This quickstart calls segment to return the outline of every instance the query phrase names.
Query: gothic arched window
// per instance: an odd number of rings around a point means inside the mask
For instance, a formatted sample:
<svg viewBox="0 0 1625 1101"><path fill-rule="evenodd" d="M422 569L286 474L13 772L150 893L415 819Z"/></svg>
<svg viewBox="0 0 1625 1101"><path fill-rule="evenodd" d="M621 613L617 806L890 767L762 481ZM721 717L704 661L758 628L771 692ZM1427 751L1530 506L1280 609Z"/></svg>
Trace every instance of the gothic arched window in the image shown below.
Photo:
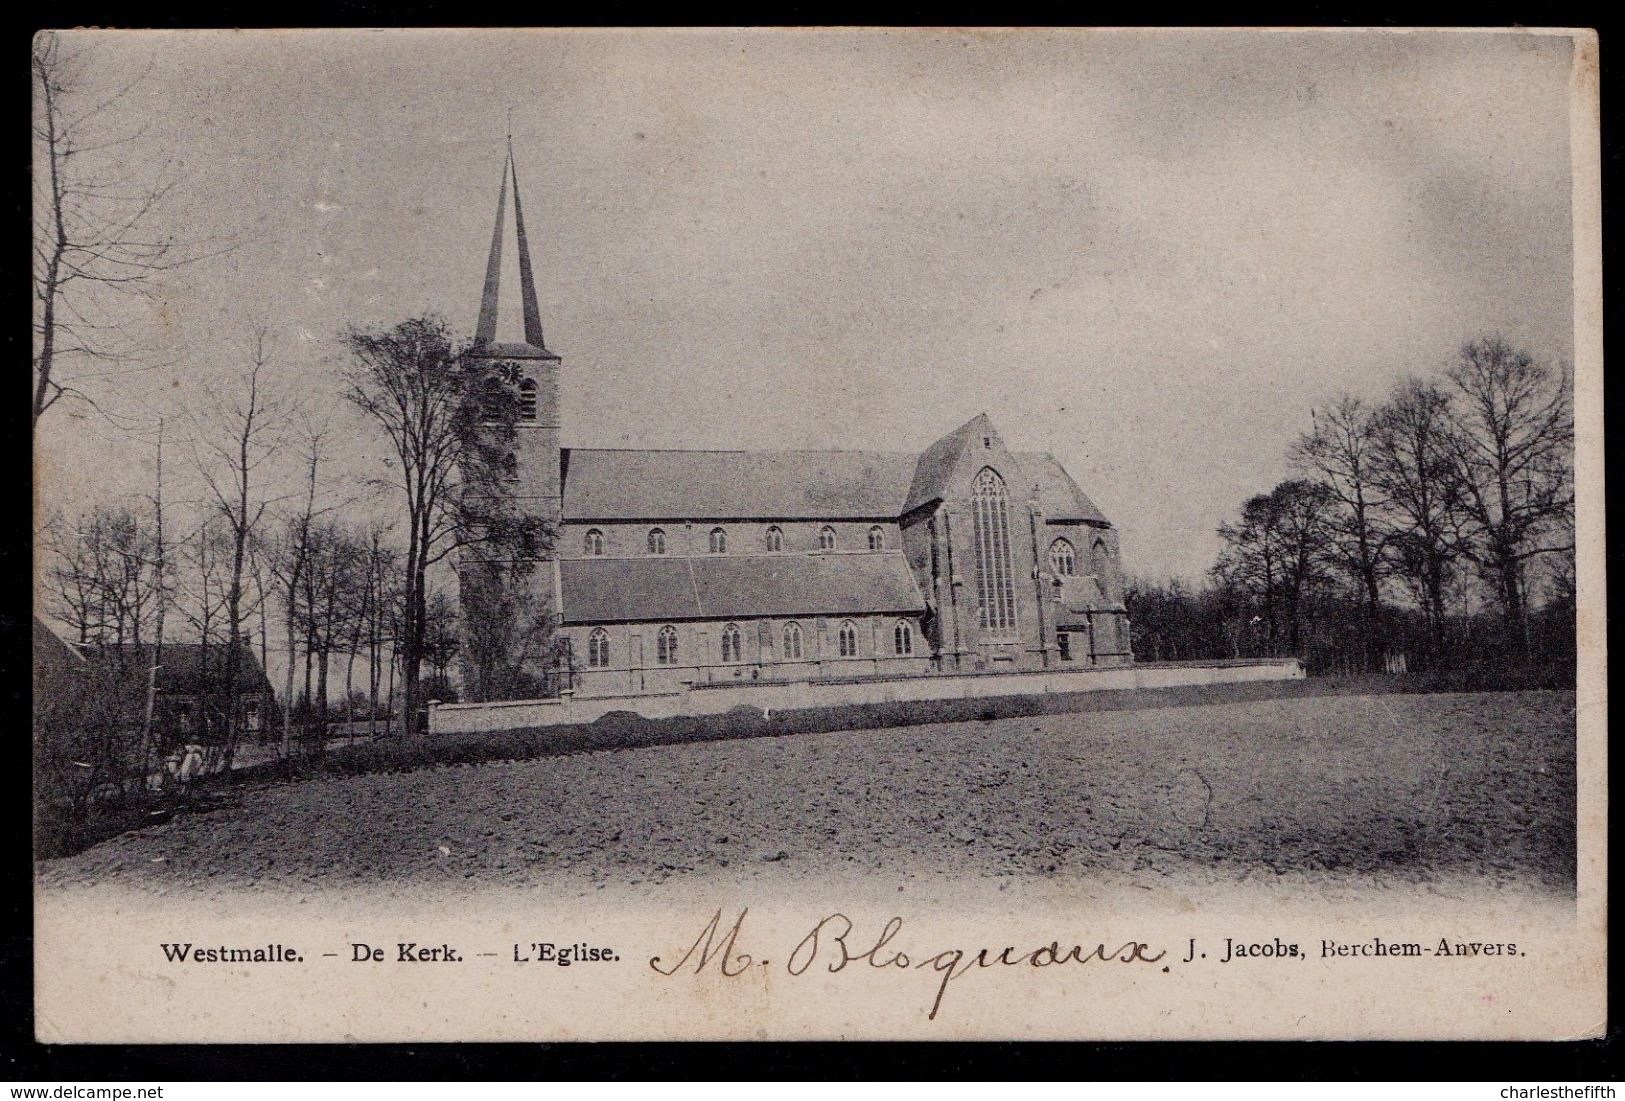
<svg viewBox="0 0 1625 1101"><path fill-rule="evenodd" d="M783 644L782 648L784 660L798 660L802 658L802 629L797 622L792 621L785 624L782 635Z"/></svg>
<svg viewBox="0 0 1625 1101"><path fill-rule="evenodd" d="M783 532L778 526L770 526L766 532L765 542L767 551L772 552L783 552Z"/></svg>
<svg viewBox="0 0 1625 1101"><path fill-rule="evenodd" d="M586 531L584 539L584 553L588 556L601 556L604 552L604 544L602 532L597 528Z"/></svg>
<svg viewBox="0 0 1625 1101"><path fill-rule="evenodd" d="M1003 479L990 468L983 468L974 481L972 496L973 527L976 556L980 624L983 629L1000 634L1012 634L1017 627L1008 515L1007 495Z"/></svg>
<svg viewBox="0 0 1625 1101"><path fill-rule="evenodd" d="M838 644L839 656L844 657L857 657L857 634L855 624L851 621L843 621L838 630Z"/></svg>
<svg viewBox="0 0 1625 1101"><path fill-rule="evenodd" d="M589 667L607 667L609 663L610 646L608 633L603 628L597 628L591 634L589 640Z"/></svg>
<svg viewBox="0 0 1625 1101"><path fill-rule="evenodd" d="M821 550L829 551L836 549L836 535L835 530L831 527L827 525L820 529L819 538L819 545Z"/></svg>
<svg viewBox="0 0 1625 1101"><path fill-rule="evenodd" d="M1073 545L1066 538L1057 538L1052 543L1049 550L1049 556L1052 572L1057 576L1065 577L1075 575L1075 551Z"/></svg>
<svg viewBox="0 0 1625 1101"><path fill-rule="evenodd" d="M710 531L710 554L725 554L727 550L726 532L722 527L716 527Z"/></svg>
<svg viewBox="0 0 1625 1101"><path fill-rule="evenodd" d="M664 555L666 551L666 545L665 534L662 529L654 528L649 531L647 541L648 553L652 555Z"/></svg>
<svg viewBox="0 0 1625 1101"><path fill-rule="evenodd" d="M525 421L535 421L537 414L537 385L535 381L530 379L524 379L519 386L519 419Z"/></svg>
<svg viewBox="0 0 1625 1101"><path fill-rule="evenodd" d="M662 665L673 665L677 663L678 649L678 637L675 628L669 624L661 628L657 636L657 662Z"/></svg>
<svg viewBox="0 0 1625 1101"><path fill-rule="evenodd" d="M904 656L912 654L912 627L907 621L899 621L896 625L894 631L894 650L897 655Z"/></svg>
<svg viewBox="0 0 1625 1101"><path fill-rule="evenodd" d="M743 661L742 650L742 635L737 625L730 623L723 628L721 635L721 660L725 663L735 663Z"/></svg>
<svg viewBox="0 0 1625 1101"><path fill-rule="evenodd" d="M871 551L878 551L884 549L884 534L882 528L877 525L870 528L868 534L868 546Z"/></svg>

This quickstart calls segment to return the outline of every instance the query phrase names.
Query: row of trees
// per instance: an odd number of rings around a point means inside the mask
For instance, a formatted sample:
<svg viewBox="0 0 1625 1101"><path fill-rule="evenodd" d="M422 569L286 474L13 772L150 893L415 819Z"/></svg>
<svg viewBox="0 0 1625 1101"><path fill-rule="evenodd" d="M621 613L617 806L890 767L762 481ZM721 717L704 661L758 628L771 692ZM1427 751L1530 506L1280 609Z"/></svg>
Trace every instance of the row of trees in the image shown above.
<svg viewBox="0 0 1625 1101"><path fill-rule="evenodd" d="M1191 592L1176 584L1135 584L1129 601L1139 656L1175 658L1296 654L1339 669L1381 670L1400 652L1410 667L1441 668L1470 659L1525 667L1533 660L1572 660L1575 575L1572 384L1566 371L1550 368L1497 336L1469 342L1440 377L1403 379L1384 402L1374 404L1346 394L1312 416L1311 426L1289 450L1294 476L1244 503L1238 515L1218 529L1224 545L1204 591Z"/></svg>

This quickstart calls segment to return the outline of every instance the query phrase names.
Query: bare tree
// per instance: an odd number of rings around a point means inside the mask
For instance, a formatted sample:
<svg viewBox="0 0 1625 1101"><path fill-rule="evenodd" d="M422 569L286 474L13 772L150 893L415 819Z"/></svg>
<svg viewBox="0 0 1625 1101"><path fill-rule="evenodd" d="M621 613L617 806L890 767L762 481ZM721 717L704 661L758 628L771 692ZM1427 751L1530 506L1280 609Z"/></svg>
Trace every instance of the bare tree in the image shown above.
<svg viewBox="0 0 1625 1101"><path fill-rule="evenodd" d="M184 243L155 224L176 182L165 165L151 182L134 181L119 148L140 139L140 132L109 133L108 117L141 78L94 100L87 97L97 58L67 45L59 34L46 31L35 37L31 63L34 89L35 215L33 274L35 305L33 421L68 394L96 406L86 386L96 379L129 368L132 357L129 339L120 322L117 295L152 295L160 276L225 249L208 241Z"/></svg>
<svg viewBox="0 0 1625 1101"><path fill-rule="evenodd" d="M1446 597L1461 551L1460 537L1462 490L1452 444L1448 396L1435 385L1414 378L1403 381L1376 416L1374 478L1386 501L1385 518L1401 575L1422 608L1427 622L1432 662L1443 663L1448 657L1445 646Z"/></svg>
<svg viewBox="0 0 1625 1101"><path fill-rule="evenodd" d="M1379 669L1383 578L1388 568L1389 546L1380 518L1386 502L1377 482L1377 425L1375 411L1358 398L1343 394L1327 409L1312 413L1312 428L1291 449L1293 465L1326 487L1335 505L1328 517L1328 555L1333 564L1353 581L1362 601L1364 661L1367 670Z"/></svg>
<svg viewBox="0 0 1625 1101"><path fill-rule="evenodd" d="M305 428L304 476L299 510L284 521L278 537L268 548L270 570L279 588L284 616L286 665L284 687L281 755L285 758L291 753L296 652L300 631L301 594L305 591L310 558L313 527L320 513L317 502L320 467L324 457L327 435L325 428L312 424Z"/></svg>
<svg viewBox="0 0 1625 1101"><path fill-rule="evenodd" d="M269 358L267 329L258 326L248 338L248 368L240 393L229 399L220 399L199 419L194 432L194 462L207 491L207 508L223 522L230 544L224 600L226 646L221 690L225 706L224 765L229 770L241 732L239 699L247 621L254 608L245 602L248 555L270 501L262 485L262 468L281 452L287 415L286 405L268 392L264 376Z"/></svg>
<svg viewBox="0 0 1625 1101"><path fill-rule="evenodd" d="M352 358L347 395L350 401L389 438L397 489L402 490L406 524L403 620L399 648L407 723L416 723L428 614L427 575L430 567L467 546L506 547L497 557L515 561L537 557L543 523L512 508L507 482L515 468L513 448L517 407L517 369L472 360L467 343L455 337L441 319L414 318L382 331L351 330L343 338Z"/></svg>
<svg viewBox="0 0 1625 1101"><path fill-rule="evenodd" d="M1572 474L1574 431L1569 381L1565 374L1551 370L1494 335L1465 345L1447 373L1456 393L1450 442L1458 468L1462 510L1468 523L1463 549L1493 588L1505 619L1507 650L1515 661L1528 658L1526 567L1533 558L1573 550L1574 488Z"/></svg>
<svg viewBox="0 0 1625 1101"><path fill-rule="evenodd" d="M155 530L132 510L120 507L97 507L70 525L59 518L42 533L42 545L51 552L51 563L45 572L47 605L52 614L68 626L81 645L106 648L138 647L151 638L163 593Z"/></svg>

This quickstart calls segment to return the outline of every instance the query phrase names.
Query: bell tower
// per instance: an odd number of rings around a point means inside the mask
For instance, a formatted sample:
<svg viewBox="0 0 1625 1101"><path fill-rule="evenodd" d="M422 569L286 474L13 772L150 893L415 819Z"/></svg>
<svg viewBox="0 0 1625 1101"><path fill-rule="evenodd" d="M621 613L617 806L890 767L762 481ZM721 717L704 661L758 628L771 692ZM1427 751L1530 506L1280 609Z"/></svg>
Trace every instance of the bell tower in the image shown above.
<svg viewBox="0 0 1625 1101"><path fill-rule="evenodd" d="M555 531L562 517L559 382L560 357L545 345L514 154L510 134L471 358L489 364L492 370L516 375L520 403L516 425L515 456L517 467L514 501L524 511L542 517ZM498 341L501 281L508 185L512 184L524 340L509 342Z"/></svg>

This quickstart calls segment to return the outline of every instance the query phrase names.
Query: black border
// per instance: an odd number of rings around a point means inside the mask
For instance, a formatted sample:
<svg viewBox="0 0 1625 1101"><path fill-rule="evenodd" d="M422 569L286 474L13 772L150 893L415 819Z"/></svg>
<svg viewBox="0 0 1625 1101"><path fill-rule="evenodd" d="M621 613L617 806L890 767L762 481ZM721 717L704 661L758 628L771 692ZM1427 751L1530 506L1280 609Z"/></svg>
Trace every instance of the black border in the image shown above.
<svg viewBox="0 0 1625 1101"><path fill-rule="evenodd" d="M589 1079L602 1080L1173 1080L1618 1082L1619 1024L1600 1040L1545 1043L1417 1042L867 1043L701 1043L290 1045L47 1045L33 1040L29 770L13 761L7 802L9 852L0 891L0 1079L39 1084L85 1081L425 1080L446 1081ZM223 13L196 0L103 2L29 15L9 29L13 148L18 150L1 187L15 232L3 289L14 305L4 339L16 370L17 391L4 408L1 441L11 471L32 469L23 359L28 342L30 299L21 268L30 238L27 130L30 79L23 52L38 26L504 26L547 14L572 25L672 24L677 13L654 11L620 0L583 8L509 10L489 4L401 0L306 0ZM1618 79L1610 79L1608 30L1598 8L1489 2L1442 12L1436 5L1375 4L1359 9L1314 2L1297 6L1239 5L1227 25L1398 26L1590 26L1599 28L1603 59L1602 80L1605 288L1617 291L1622 261L1615 247L1621 210L1613 188L1620 166ZM1208 22L1186 14L1082 10L1060 3L1017 0L990 10L962 4L790 0L777 6L692 5L679 22L692 25L1055 25L1098 15L1103 25L1192 25ZM21 719L31 705L27 685L32 528L18 523L0 535L0 672L13 723L6 739L27 762ZM26 486L14 475L10 516L32 515ZM1618 419L1607 402L1609 456L1620 453ZM1616 575L1622 566L1616 544L1609 542L1608 565ZM1610 952L1608 987L1612 1006L1617 971ZM1619 613L1611 585L1608 610ZM1611 813L1609 841L1618 842Z"/></svg>

